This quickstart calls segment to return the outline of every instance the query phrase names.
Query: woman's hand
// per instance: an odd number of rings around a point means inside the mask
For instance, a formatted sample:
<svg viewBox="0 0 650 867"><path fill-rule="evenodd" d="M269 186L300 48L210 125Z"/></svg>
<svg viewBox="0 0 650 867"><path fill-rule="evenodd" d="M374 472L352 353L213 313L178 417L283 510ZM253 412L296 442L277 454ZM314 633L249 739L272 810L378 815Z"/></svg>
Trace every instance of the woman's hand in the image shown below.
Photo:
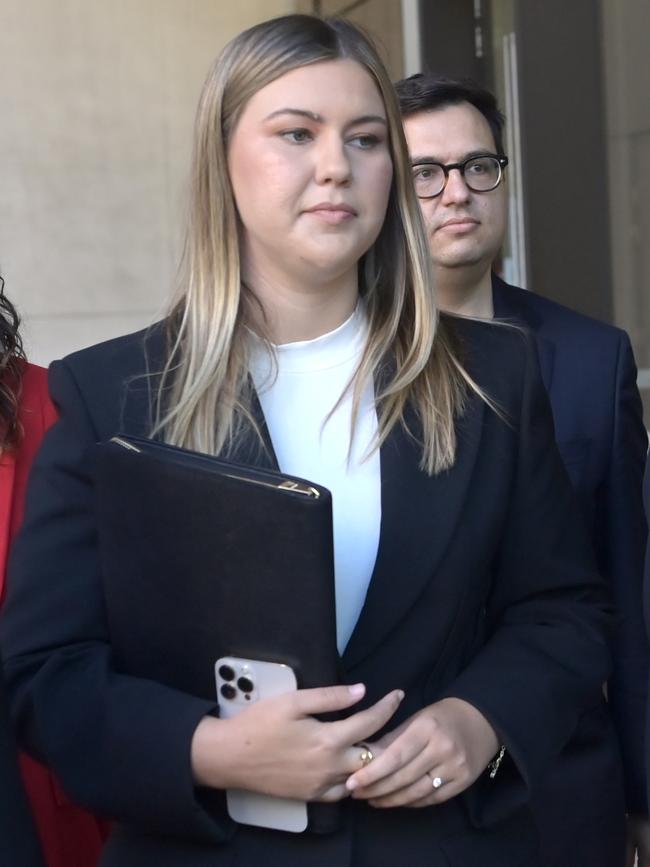
<svg viewBox="0 0 650 867"><path fill-rule="evenodd" d="M196 728L191 744L191 763L196 784L222 789L237 788L308 801L336 801L349 795L345 780L362 765L361 757L363 749L354 745L370 737L384 726L396 711L404 694L397 689L367 709L335 722L319 722L314 715L348 709L363 697L365 689L362 684L296 691L256 702L228 721L206 716Z"/></svg>
<svg viewBox="0 0 650 867"><path fill-rule="evenodd" d="M485 718L473 705L457 698L447 698L425 708L376 743L371 744L374 758L370 764L354 773L345 784L354 797L366 800L374 807L422 807L443 802L455 796L470 786L485 769L498 749L498 740L495 732Z"/></svg>

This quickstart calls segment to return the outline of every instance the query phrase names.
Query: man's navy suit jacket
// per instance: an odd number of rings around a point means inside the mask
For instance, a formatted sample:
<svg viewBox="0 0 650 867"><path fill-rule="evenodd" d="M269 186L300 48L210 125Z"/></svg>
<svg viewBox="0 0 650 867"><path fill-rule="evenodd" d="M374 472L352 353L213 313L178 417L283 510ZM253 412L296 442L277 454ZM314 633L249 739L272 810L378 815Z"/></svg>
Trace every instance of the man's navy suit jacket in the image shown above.
<svg viewBox="0 0 650 867"><path fill-rule="evenodd" d="M593 540L601 573L608 579L618 615L618 626L614 648L614 673L608 685L609 702L620 743L624 765L627 808L630 813L647 814L645 743L646 700L648 687L649 647L642 614L642 584L647 531L642 499L642 484L647 448L647 437L643 422L641 401L636 383L636 369L629 339L624 331L589 318L538 295L510 285L493 275L494 317L522 322L535 335L543 380L550 399L559 451L578 497Z"/></svg>
<svg viewBox="0 0 650 867"><path fill-rule="evenodd" d="M645 561L644 591L645 615L647 633L650 637L650 547L647 547ZM646 518L650 523L650 465L647 464L644 479L644 485L643 494ZM650 737L648 737L646 743L646 770L650 768ZM650 707L647 710L647 722L646 731L650 733ZM649 804L650 802L650 780L646 779L646 790Z"/></svg>

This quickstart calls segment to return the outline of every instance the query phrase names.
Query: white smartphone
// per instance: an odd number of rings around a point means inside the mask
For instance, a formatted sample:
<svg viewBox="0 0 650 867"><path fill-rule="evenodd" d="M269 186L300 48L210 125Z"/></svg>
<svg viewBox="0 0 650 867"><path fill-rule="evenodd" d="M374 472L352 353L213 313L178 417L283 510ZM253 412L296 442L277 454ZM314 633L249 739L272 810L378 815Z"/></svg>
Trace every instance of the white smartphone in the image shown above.
<svg viewBox="0 0 650 867"><path fill-rule="evenodd" d="M220 717L224 719L232 718L258 700L277 696L297 689L296 677L292 668L287 665L237 657L222 657L214 664ZM297 833L306 830L308 821L307 802L277 797L247 790L227 789L226 796L228 813L233 820L239 823Z"/></svg>

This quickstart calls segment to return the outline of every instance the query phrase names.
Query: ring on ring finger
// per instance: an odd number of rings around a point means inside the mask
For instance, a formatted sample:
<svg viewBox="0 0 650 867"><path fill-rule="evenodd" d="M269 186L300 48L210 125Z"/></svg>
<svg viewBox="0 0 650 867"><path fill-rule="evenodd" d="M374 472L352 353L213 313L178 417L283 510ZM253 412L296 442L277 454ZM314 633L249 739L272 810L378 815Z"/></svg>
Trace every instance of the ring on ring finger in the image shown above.
<svg viewBox="0 0 650 867"><path fill-rule="evenodd" d="M439 789L443 786L445 782L443 778L437 775L433 775L429 772L427 772L427 776L430 778L433 789L437 791Z"/></svg>

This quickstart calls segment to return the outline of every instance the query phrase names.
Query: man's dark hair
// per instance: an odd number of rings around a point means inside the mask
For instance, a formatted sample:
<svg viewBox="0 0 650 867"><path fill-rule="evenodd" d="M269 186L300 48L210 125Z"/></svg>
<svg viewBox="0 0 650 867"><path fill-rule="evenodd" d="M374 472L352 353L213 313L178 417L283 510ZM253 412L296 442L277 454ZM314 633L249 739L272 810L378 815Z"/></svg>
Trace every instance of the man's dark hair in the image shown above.
<svg viewBox="0 0 650 867"><path fill-rule="evenodd" d="M20 427L18 419L18 403L24 362L25 358L19 330L19 318L15 309L4 293L4 281L0 275L0 452L16 446L20 437Z"/></svg>
<svg viewBox="0 0 650 867"><path fill-rule="evenodd" d="M417 113L435 110L448 106L466 102L472 105L483 115L490 127L498 154L505 154L502 135L505 119L497 104L495 96L489 91L470 78L458 79L430 74L419 73L397 82L395 86L399 101L402 116L407 117Z"/></svg>

